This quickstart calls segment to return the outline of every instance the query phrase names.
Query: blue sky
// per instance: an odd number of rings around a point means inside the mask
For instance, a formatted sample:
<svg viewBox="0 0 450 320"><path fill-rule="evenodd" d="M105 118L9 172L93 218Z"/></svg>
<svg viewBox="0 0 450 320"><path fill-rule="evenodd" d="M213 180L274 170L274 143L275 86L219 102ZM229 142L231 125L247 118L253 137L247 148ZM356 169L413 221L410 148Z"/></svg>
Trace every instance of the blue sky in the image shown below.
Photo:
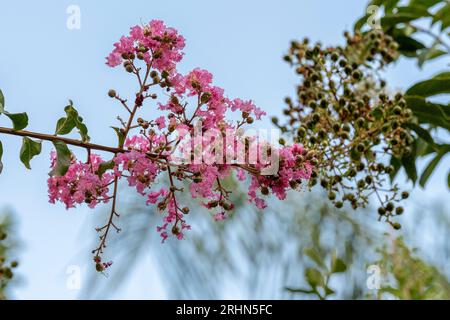
<svg viewBox="0 0 450 320"><path fill-rule="evenodd" d="M186 37L185 58L178 68L183 72L199 66L214 73L216 83L224 88L230 97L251 98L270 115L280 114L284 96L294 93L295 76L281 58L291 40L306 36L327 44L342 43L342 31L351 28L353 21L363 13L366 1L356 0L336 1L331 0L253 1L199 1L80 1L27 1L3 1L0 5L2 16L0 20L2 60L0 64L0 87L6 96L6 106L11 112L26 111L30 119L29 131L54 132L55 122L63 113L63 108L70 97L86 122L93 142L114 145L115 137L109 126L115 124L115 116L122 111L107 96L107 91L113 87L121 93L131 93L130 77L121 70L107 68L103 58L111 51L113 43L132 26L153 19L162 19ZM79 292L66 289L66 267L73 264L82 266L82 274L93 271L89 255L91 240L95 235L89 224L94 215L102 213L83 207L68 211L61 205L48 204L46 189L50 144L44 144L42 155L32 161L32 171L25 170L18 160L20 141L17 137L1 137L5 150L3 161L5 167L0 178L0 206L11 206L17 215L19 235L25 243L20 256L23 283L14 290L15 298L51 298L66 299L75 298ZM165 293L148 256L123 291L113 296L119 298L165 298ZM388 78L395 88L404 88L420 77L426 78L411 62L401 61L389 74ZM448 196L443 179L445 170L441 164L440 173L432 178L430 190L417 193L432 201L433 197ZM81 30L70 30L66 28L67 8L71 4L79 6L81 13ZM430 73L440 67L439 63L432 63ZM0 120L0 126L8 126L3 116ZM149 233L155 229L150 225Z"/></svg>

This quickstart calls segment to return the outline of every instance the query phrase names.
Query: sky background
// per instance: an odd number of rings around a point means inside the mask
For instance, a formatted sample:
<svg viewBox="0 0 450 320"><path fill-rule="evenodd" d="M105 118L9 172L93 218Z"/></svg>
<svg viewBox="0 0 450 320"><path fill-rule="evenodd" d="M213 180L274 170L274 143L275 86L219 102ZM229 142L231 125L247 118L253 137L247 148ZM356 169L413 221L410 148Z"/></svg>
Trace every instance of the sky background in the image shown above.
<svg viewBox="0 0 450 320"><path fill-rule="evenodd" d="M0 86L6 98L6 107L11 112L27 112L30 119L29 130L53 134L57 119L63 115L63 108L70 97L88 126L92 142L114 146L116 137L109 126L116 125L115 116L123 111L106 94L111 87L124 95L132 91L130 76L121 70L108 68L104 63L104 58L112 49L112 45L134 25L158 19L175 28L186 38L185 56L178 68L182 73L199 66L214 73L215 83L224 88L228 96L252 99L270 115L280 115L285 95L293 95L296 80L293 71L281 60L292 39L300 39L306 36L326 44L343 43L342 31L351 28L354 21L364 13L365 1L357 0L335 1L331 0L249 1L120 1L15 1L0 2L1 61L0 66ZM80 265L82 278L93 270L89 254L95 232L91 228L93 215L105 212L82 207L66 211L62 204L52 205L48 203L46 184L51 146L47 143L43 144L42 154L31 161L32 171L26 170L18 160L21 138L2 136L4 169L0 179L0 207L11 207L18 223L18 234L23 243L19 258L21 265L18 271L24 278L13 292L13 298L26 299L46 298L71 299L78 297L79 291L66 288L67 268L71 265ZM149 255L145 257L122 290L113 294L113 298L164 298L166 294ZM388 72L389 84L395 88L405 88L412 83L429 75L442 66L439 61L429 64L426 73L419 71L411 61L402 60ZM448 158L441 163L426 192L419 190L412 195L431 202L449 195L445 187ZM65 26L69 15L65 12L69 5L78 5L81 11L81 30L70 30ZM5 117L0 117L0 126L10 126ZM149 226L149 232L154 232L154 226Z"/></svg>

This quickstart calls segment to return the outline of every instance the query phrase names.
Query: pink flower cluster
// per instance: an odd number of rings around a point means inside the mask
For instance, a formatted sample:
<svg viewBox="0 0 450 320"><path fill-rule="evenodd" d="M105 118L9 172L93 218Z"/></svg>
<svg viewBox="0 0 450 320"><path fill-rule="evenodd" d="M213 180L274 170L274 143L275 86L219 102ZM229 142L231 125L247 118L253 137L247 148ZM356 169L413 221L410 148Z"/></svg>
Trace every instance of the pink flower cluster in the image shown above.
<svg viewBox="0 0 450 320"><path fill-rule="evenodd" d="M203 206L211 210L216 221L224 220L235 207L228 195L232 192L222 185L223 179L235 174L240 181L249 180L248 200L261 209L267 206L264 197L271 193L281 200L286 198L287 189L296 189L303 180L310 178L312 167L302 147L298 145L286 146L278 150L267 142L259 143L255 137L242 142L242 131L244 126L260 119L266 114L251 101L228 98L221 87L213 85L213 77L210 72L197 68L184 75L177 72L176 65L183 57L184 38L174 29L166 27L162 21L154 20L147 25L132 27L129 36L124 36L114 46L114 50L107 58L107 65L114 67L124 62L127 71L137 73L139 86L133 110L128 124L121 129L126 137L122 147L125 151L117 153L113 159L114 168L99 177L97 172L102 159L96 155L91 155L87 164L74 160L63 177L52 177L48 180L50 200L53 204L57 200L64 202L68 208L85 201L93 208L97 203L108 201L108 185L114 180L125 178L130 186L135 188L138 193L147 197L146 204L155 204L164 215L162 225L156 228L165 242L170 233L181 239L190 227L184 219L190 208L181 206L176 195L184 191L183 183L187 185L192 198L200 198ZM135 112L146 110L145 99L157 96L149 93L150 87L159 84L168 100L157 104L159 109L164 115L147 120L140 117L131 125ZM262 160L261 155L267 146L275 156L276 168L269 176L261 173L273 164ZM153 190L159 175L166 175L170 187ZM252 162L247 143L256 142L257 157ZM227 118L227 113L239 112L241 117L233 122ZM127 101L118 98L114 92L109 96L119 99L123 105ZM177 162L177 152L183 154L181 163ZM145 65L146 70L134 64L139 61ZM128 135L130 129L139 129L138 133ZM149 74L152 79L152 84L145 83ZM141 69L146 72L144 77L138 76ZM53 167L56 157L52 153ZM154 114L155 110L150 109L148 114Z"/></svg>
<svg viewBox="0 0 450 320"><path fill-rule="evenodd" d="M76 204L87 203L91 209L101 202L108 202L109 198L108 193L109 189L108 187L114 176L110 173L105 173L100 178L97 172L99 166L103 161L100 156L91 153L90 160L86 163L73 159L65 175L63 176L53 176L48 179L48 188L49 200L52 204L59 200L64 203L67 209L74 207ZM51 152L51 168L54 168L56 164L56 152Z"/></svg>
<svg viewBox="0 0 450 320"><path fill-rule="evenodd" d="M303 180L307 180L310 179L313 167L309 161L305 161L304 159L306 152L299 144L294 144L291 146L284 147L279 150L279 168L278 173L275 177L271 176L252 176L248 194L250 201L255 203L255 204L259 209L263 209L267 206L265 200L258 196L257 190L261 190L263 194L270 190L278 199L283 200L286 198L287 190L297 188Z"/></svg>
<svg viewBox="0 0 450 320"><path fill-rule="evenodd" d="M212 85L213 77L211 73L206 70L196 68L184 76L178 73L173 73L170 79L174 90L173 96L178 99L170 99L166 105L160 104L160 110L169 110L176 114L182 113L183 109L179 103L174 103L174 101L179 101L188 97L197 96L199 105L193 116L201 118L204 129L209 129L213 128L222 129L220 126L225 119L225 115L228 110L245 112L249 116L254 115L258 120L266 113L254 105L252 101L244 101L240 99L231 100L224 96L224 89Z"/></svg>
<svg viewBox="0 0 450 320"><path fill-rule="evenodd" d="M175 68L175 64L181 60L183 56L181 50L185 47L185 42L183 37L179 35L175 29L166 27L162 21L158 20L152 20L148 25L142 26L136 26L132 27L128 36L122 36L118 42L114 44L115 49L107 58L106 64L111 67L115 67L121 64L124 59L128 59L132 55L140 55L142 59L147 63L152 63L153 68L162 71L164 70L169 71Z"/></svg>
<svg viewBox="0 0 450 320"><path fill-rule="evenodd" d="M151 186L159 172L159 167L155 162L148 158L146 154L150 151L150 141L142 136L134 136L125 140L125 148L129 150L129 152L121 153L114 158L114 162L116 163L115 172L118 177L125 176L127 178L129 185L135 187L138 193L145 195L145 189ZM157 142L157 137L153 136L153 142Z"/></svg>

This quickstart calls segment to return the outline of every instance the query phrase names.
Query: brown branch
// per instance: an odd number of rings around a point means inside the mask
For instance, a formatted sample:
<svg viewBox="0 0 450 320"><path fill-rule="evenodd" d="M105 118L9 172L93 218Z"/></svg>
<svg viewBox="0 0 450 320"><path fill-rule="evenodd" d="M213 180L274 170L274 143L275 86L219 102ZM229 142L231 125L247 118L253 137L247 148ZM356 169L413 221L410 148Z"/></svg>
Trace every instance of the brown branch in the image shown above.
<svg viewBox="0 0 450 320"><path fill-rule="evenodd" d="M10 128L0 127L0 133L18 136L28 137L42 140L51 141L60 141L66 143L66 144L84 148L87 149L104 151L113 153L126 152L126 150L119 148L112 147L86 142L80 140L62 137L55 135L45 134L41 133L22 130L18 130L16 131Z"/></svg>
<svg viewBox="0 0 450 320"><path fill-rule="evenodd" d="M100 257L100 255L103 251L103 250L106 246L106 240L111 226L113 226L119 233L120 229L115 226L113 222L113 219L116 214L117 216L116 209L117 190L118 188L118 179L119 178L115 177L114 182L114 188L112 197L113 201L111 210L109 218L107 224L106 223L103 227L96 229L99 231L105 229L104 233L100 236L100 243L98 247L94 250L93 249L93 253L95 253L95 257Z"/></svg>

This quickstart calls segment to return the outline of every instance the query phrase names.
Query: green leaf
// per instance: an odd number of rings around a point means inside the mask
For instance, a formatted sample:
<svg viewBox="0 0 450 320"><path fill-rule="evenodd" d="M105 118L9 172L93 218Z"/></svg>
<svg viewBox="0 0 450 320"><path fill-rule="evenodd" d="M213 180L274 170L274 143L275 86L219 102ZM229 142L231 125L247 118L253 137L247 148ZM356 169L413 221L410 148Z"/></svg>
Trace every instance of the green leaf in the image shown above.
<svg viewBox="0 0 450 320"><path fill-rule="evenodd" d="M68 170L71 162L71 153L67 146L64 142L58 140L54 140L53 143L57 153L57 157L55 166L48 175L52 176L64 176Z"/></svg>
<svg viewBox="0 0 450 320"><path fill-rule="evenodd" d="M428 180L436 168L441 159L450 151L450 145L443 145L445 146L441 146L439 152L437 152L436 156L431 160L423 172L420 178L419 183L421 187L425 187L426 184Z"/></svg>
<svg viewBox="0 0 450 320"><path fill-rule="evenodd" d="M321 256L319 252L313 247L309 247L304 250L304 253L315 262L318 266L325 267L325 265Z"/></svg>
<svg viewBox="0 0 450 320"><path fill-rule="evenodd" d="M393 10L397 5L400 0L376 0L371 2L371 4L380 6L383 5L385 9L386 12L391 13Z"/></svg>
<svg viewBox="0 0 450 320"><path fill-rule="evenodd" d="M22 130L26 128L28 124L28 115L25 113L18 113L16 114L6 114L11 120L13 124L13 128L15 131Z"/></svg>
<svg viewBox="0 0 450 320"><path fill-rule="evenodd" d="M413 6L409 5L409 6L398 7L397 10L396 14L409 14L417 17L418 18L431 16L426 5L416 4Z"/></svg>
<svg viewBox="0 0 450 320"><path fill-rule="evenodd" d="M125 137L121 130L117 127L111 127L116 133L117 134L119 147L123 147L125 139Z"/></svg>
<svg viewBox="0 0 450 320"><path fill-rule="evenodd" d="M415 96L428 97L433 96L439 94L450 93L450 77L439 76L441 77L436 77L431 79L419 82L409 88L406 92L407 95Z"/></svg>
<svg viewBox="0 0 450 320"><path fill-rule="evenodd" d="M407 13L393 14L388 14L381 18L381 24L383 28L385 30L398 24L403 23L409 22L417 19L421 17L420 15L406 12Z"/></svg>
<svg viewBox="0 0 450 320"><path fill-rule="evenodd" d="M86 125L83 123L83 119L79 116L78 112L73 106L73 102L69 99L69 105L66 106L64 110L66 112L66 116L59 119L57 123L55 133L58 135L64 135L68 134L75 128L77 128L83 142L88 142L90 139Z"/></svg>
<svg viewBox="0 0 450 320"><path fill-rule="evenodd" d="M311 287L315 289L318 286L322 286L324 282L323 279L323 277L319 270L314 268L309 268L305 270L305 276L307 281Z"/></svg>
<svg viewBox="0 0 450 320"><path fill-rule="evenodd" d="M427 8L429 8L441 2L443 0L411 0L409 4L409 7L420 6Z"/></svg>
<svg viewBox="0 0 450 320"><path fill-rule="evenodd" d="M402 165L401 161L398 159L392 156L390 160L390 165L393 166L394 170L390 175L390 178L391 182L394 181L394 180L400 169Z"/></svg>
<svg viewBox="0 0 450 320"><path fill-rule="evenodd" d="M405 35L399 35L395 37L395 39L399 45L399 50L402 51L410 51L415 52L418 50L426 48L424 44L413 38Z"/></svg>
<svg viewBox="0 0 450 320"><path fill-rule="evenodd" d="M0 88L0 108L2 108L3 110L5 103L5 99L2 91Z"/></svg>
<svg viewBox="0 0 450 320"><path fill-rule="evenodd" d="M417 176L416 159L416 147L417 146L413 145L413 150L410 155L406 156L404 156L401 160L401 162L403 166L404 167L408 178L415 184L417 180Z"/></svg>
<svg viewBox="0 0 450 320"><path fill-rule="evenodd" d="M70 133L75 127L75 123L71 118L65 117L63 117L58 120L55 133L61 135L65 135Z"/></svg>
<svg viewBox="0 0 450 320"><path fill-rule="evenodd" d="M316 292L314 290L298 288L294 288L286 287L285 289L290 292L295 293L299 293L312 294Z"/></svg>
<svg viewBox="0 0 450 320"><path fill-rule="evenodd" d="M41 150L41 141L34 141L27 137L23 138L22 146L20 152L20 159L25 166L26 168L31 169L30 164L31 159L35 156L40 154Z"/></svg>
<svg viewBox="0 0 450 320"><path fill-rule="evenodd" d="M110 161L102 162L99 166L97 172L98 176L100 177L108 170L110 170L114 168L115 167L115 163L114 160L108 160Z"/></svg>
<svg viewBox="0 0 450 320"><path fill-rule="evenodd" d="M344 261L336 256L336 252L334 251L332 256L331 267L330 269L331 273L338 273L345 272L347 269L347 267Z"/></svg>
<svg viewBox="0 0 450 320"><path fill-rule="evenodd" d="M16 130L14 131L25 129L28 124L28 117L26 113L18 113L12 114L14 113L9 113L8 111L4 110L4 98L2 93L1 97L2 97L0 100L3 100L3 103L0 103L0 114L5 114L12 121L13 125L13 130Z"/></svg>
<svg viewBox="0 0 450 320"><path fill-rule="evenodd" d="M325 292L326 296L327 296L331 295L335 293L336 292L327 286L325 286Z"/></svg>
<svg viewBox="0 0 450 320"><path fill-rule="evenodd" d="M422 43L418 41L411 37L404 35L396 35L398 36L394 36L395 41L399 44L399 48L398 49L402 54L407 56L409 57L413 57L417 56L417 51L426 48Z"/></svg>
<svg viewBox="0 0 450 320"><path fill-rule="evenodd" d="M425 62L428 61L438 58L448 53L447 52L439 49L438 49L436 45L434 45L430 48L426 48L420 51L422 52L418 55L418 65L421 69L422 68Z"/></svg>
<svg viewBox="0 0 450 320"><path fill-rule="evenodd" d="M0 174L2 173L3 167L2 159L3 153L3 148L1 140L0 142ZM1 99L1 94L0 95L0 101ZM1 93L1 90L0 92Z"/></svg>
<svg viewBox="0 0 450 320"><path fill-rule="evenodd" d="M354 25L354 31L359 31L367 22L368 21L369 15L365 15L363 16L357 20L357 21Z"/></svg>
<svg viewBox="0 0 450 320"><path fill-rule="evenodd" d="M445 128L450 131L450 107L441 104L433 103L427 101L423 98L418 96L405 96L405 99L409 108L413 111L413 113L418 119L420 123L428 123L437 126Z"/></svg>
<svg viewBox="0 0 450 320"><path fill-rule="evenodd" d="M449 171L447 178L448 188L450 188L450 173Z"/></svg>
<svg viewBox="0 0 450 320"><path fill-rule="evenodd" d="M439 22L440 20L441 24L441 30L444 30L450 26L450 3L446 2L448 3L444 6L439 10L438 10L434 16L433 20L433 24Z"/></svg>
<svg viewBox="0 0 450 320"><path fill-rule="evenodd" d="M412 123L408 123L407 126L407 127L411 129L422 139L429 144L433 146L435 145L435 144L434 140L429 131L423 128L416 124Z"/></svg>

